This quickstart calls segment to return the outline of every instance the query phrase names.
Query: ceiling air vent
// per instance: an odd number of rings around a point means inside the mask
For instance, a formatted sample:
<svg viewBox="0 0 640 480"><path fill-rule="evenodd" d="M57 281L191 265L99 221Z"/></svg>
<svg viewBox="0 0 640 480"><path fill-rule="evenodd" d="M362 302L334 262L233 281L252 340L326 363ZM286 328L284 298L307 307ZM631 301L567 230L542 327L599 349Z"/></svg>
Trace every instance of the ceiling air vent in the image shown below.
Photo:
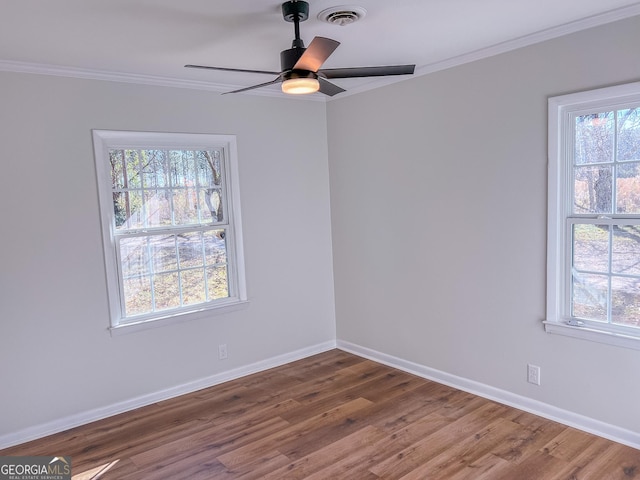
<svg viewBox="0 0 640 480"><path fill-rule="evenodd" d="M357 6L335 6L321 11L318 15L318 19L334 25L344 26L352 24L361 19L366 15L366 11L364 8Z"/></svg>

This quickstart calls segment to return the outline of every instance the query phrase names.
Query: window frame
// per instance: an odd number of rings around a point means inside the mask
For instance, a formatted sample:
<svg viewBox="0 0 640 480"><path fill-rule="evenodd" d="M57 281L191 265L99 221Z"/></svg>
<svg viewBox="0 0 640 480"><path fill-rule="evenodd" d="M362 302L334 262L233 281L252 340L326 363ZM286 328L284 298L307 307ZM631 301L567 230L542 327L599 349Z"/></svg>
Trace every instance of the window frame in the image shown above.
<svg viewBox="0 0 640 480"><path fill-rule="evenodd" d="M198 318L209 317L213 314L225 313L240 308L247 303L247 297L240 204L236 135L120 131L119 130L92 130L98 190L103 249L108 296L110 324L109 329L112 334L126 333ZM222 224L225 232L229 296L209 302L166 311L160 311L135 317L125 317L123 305L124 299L116 238L109 153L112 149L202 150L220 149L223 153L222 173L226 191L225 206L226 223ZM175 226L159 229L141 229L138 234L147 232L150 236L160 231L164 232L185 230L206 231L221 224L204 225L196 224Z"/></svg>
<svg viewBox="0 0 640 480"><path fill-rule="evenodd" d="M544 324L546 332L568 336L612 345L640 350L640 329L620 328L616 325L579 322L571 322L571 285L572 229L576 218L584 219L583 223L606 224L617 224L619 220L640 220L640 215L623 215L573 214L572 209L574 192L573 181L574 128L576 116L600 111L617 110L632 106L640 106L640 82L627 84L548 98L548 211L547 234L547 309Z"/></svg>

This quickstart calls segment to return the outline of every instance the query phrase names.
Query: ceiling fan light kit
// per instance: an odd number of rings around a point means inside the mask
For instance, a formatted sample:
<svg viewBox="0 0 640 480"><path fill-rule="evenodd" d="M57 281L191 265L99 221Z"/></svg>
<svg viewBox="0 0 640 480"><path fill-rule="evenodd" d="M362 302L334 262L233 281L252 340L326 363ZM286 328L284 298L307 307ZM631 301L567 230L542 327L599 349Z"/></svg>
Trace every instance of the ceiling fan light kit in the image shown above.
<svg viewBox="0 0 640 480"><path fill-rule="evenodd" d="M344 92L344 89L326 80L336 78L350 78L397 75L409 75L414 73L415 65L397 65L391 66L320 69L323 64L340 44L333 39L316 36L306 48L300 36L300 22L307 20L309 16L309 3L302 0L291 0L282 4L282 13L285 21L293 23L295 36L291 48L280 52L281 71L277 72L198 65L186 65L184 67L261 74L278 75L271 81L225 93L238 93L279 83L283 92L289 94L306 94L318 92L331 96ZM360 7L344 6L324 10L320 13L330 23L344 26L362 18L367 12Z"/></svg>
<svg viewBox="0 0 640 480"><path fill-rule="evenodd" d="M284 93L291 94L308 94L317 92L320 88L320 84L318 80L317 75L312 72L302 72L298 73L294 71L288 76L290 77L282 81L281 89Z"/></svg>

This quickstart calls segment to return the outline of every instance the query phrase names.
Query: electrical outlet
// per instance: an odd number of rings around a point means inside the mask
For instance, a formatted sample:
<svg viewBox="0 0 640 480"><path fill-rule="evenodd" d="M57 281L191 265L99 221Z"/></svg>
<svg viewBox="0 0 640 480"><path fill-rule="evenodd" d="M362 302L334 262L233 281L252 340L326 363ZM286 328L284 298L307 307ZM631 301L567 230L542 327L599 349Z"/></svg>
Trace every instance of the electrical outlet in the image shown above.
<svg viewBox="0 0 640 480"><path fill-rule="evenodd" d="M527 367L527 378L528 382L537 385L541 385L540 380L541 370L539 366L528 364Z"/></svg>
<svg viewBox="0 0 640 480"><path fill-rule="evenodd" d="M219 360L222 360L227 359L228 355L227 349L227 345L225 344L219 344L218 348Z"/></svg>

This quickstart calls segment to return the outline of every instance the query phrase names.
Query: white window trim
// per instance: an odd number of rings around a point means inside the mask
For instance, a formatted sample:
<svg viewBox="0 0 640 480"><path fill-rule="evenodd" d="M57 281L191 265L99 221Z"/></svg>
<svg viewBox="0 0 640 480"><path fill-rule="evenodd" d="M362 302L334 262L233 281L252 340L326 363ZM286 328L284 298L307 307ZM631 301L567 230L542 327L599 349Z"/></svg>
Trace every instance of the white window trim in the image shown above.
<svg viewBox="0 0 640 480"><path fill-rule="evenodd" d="M98 187L103 245L108 292L110 324L109 330L113 336L166 325L230 312L244 307L248 302L247 295L240 206L240 195L236 139L235 135L141 132L103 130L93 130L93 139ZM120 313L120 294L118 269L114 239L114 228L111 195L111 176L108 159L110 149L119 148L139 148L194 149L220 148L222 144L227 155L226 164L229 228L233 230L231 237L233 241L229 246L228 254L231 259L228 266L233 272L232 276L235 280L232 296L228 298L198 309L180 312L172 312L165 315L160 314L150 319L121 322Z"/></svg>
<svg viewBox="0 0 640 480"><path fill-rule="evenodd" d="M564 136L573 131L571 127L572 115L582 112L589 113L599 108L612 109L617 105L622 106L640 102L640 82L554 97L548 99L548 202L547 247L547 311L544 323L546 332L617 346L640 350L640 331L637 336L624 332L617 332L610 329L568 324L569 319L564 313L570 294L567 268L565 263L570 255L571 248L568 236L568 230L564 224L568 209L571 204L570 192L562 182L570 174L571 164L563 159L570 158L569 143Z"/></svg>

